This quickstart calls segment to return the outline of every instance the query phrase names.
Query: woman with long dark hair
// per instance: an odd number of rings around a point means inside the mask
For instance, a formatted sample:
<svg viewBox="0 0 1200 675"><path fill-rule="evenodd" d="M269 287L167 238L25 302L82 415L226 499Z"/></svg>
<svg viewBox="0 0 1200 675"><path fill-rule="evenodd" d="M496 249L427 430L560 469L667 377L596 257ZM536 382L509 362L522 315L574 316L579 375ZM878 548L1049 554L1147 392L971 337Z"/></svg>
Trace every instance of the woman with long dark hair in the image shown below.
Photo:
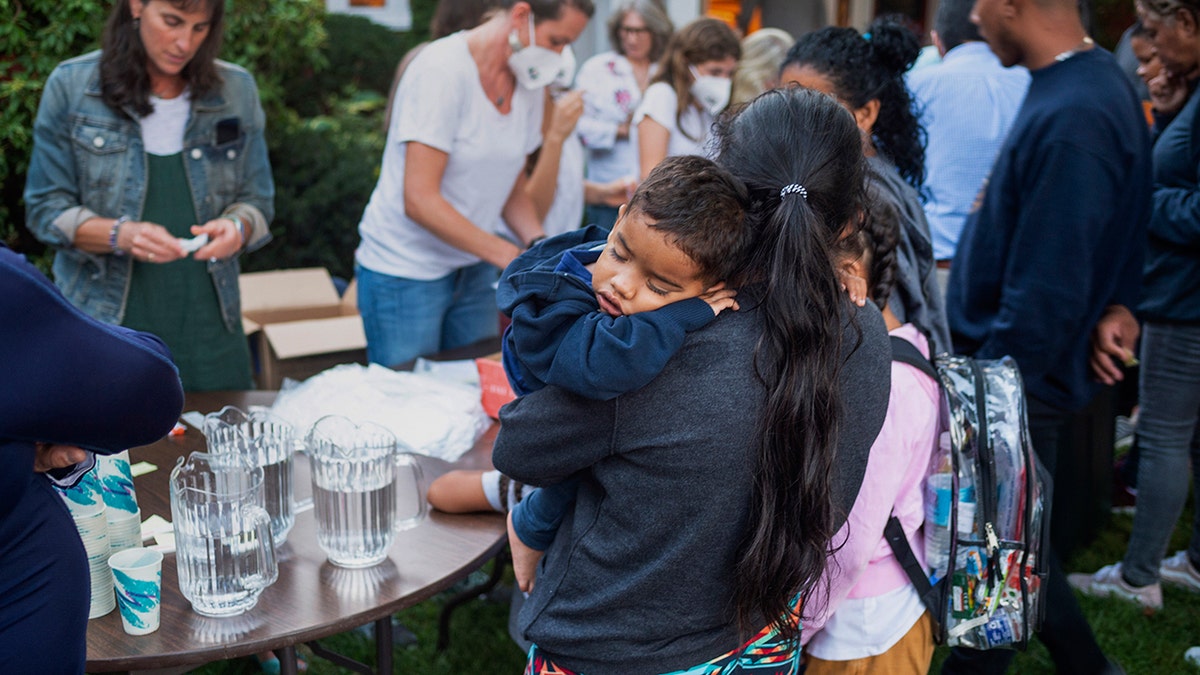
<svg viewBox="0 0 1200 675"><path fill-rule="evenodd" d="M901 214L902 226L898 262L898 284L889 304L901 322L910 322L930 336L933 354L951 350L942 294L937 284L930 229L919 196L924 178L924 133L903 77L920 52L917 36L894 17L885 16L876 19L864 34L852 28L828 27L802 36L788 53L781 70L780 82L796 84L832 95L852 112L862 133L863 148L870 165L870 176L882 197Z"/></svg>
<svg viewBox="0 0 1200 675"><path fill-rule="evenodd" d="M833 536L855 499L869 447L882 423L888 395L890 350L878 309L855 307L841 290L832 257L853 232L861 208L865 166L853 117L827 96L796 89L769 91L717 128L718 162L747 185L756 242L736 282L740 307L692 334L661 374L642 389L605 402L582 399L550 386L506 406L493 457L497 468L516 480L538 485L578 476L578 498L542 562L534 589L518 620L524 636L533 642L528 672L705 673L755 668L754 673L792 673L798 664L799 599L821 576Z"/></svg>
<svg viewBox="0 0 1200 675"><path fill-rule="evenodd" d="M187 391L246 389L252 387L250 357L241 322L238 255L269 242L274 190L264 133L265 119L253 77L243 68L218 60L225 3L220 0L118 0L102 35L102 49L61 63L48 79L34 127L34 144L25 192L28 228L55 251L54 279L72 303L99 320L156 334L169 346Z"/></svg>

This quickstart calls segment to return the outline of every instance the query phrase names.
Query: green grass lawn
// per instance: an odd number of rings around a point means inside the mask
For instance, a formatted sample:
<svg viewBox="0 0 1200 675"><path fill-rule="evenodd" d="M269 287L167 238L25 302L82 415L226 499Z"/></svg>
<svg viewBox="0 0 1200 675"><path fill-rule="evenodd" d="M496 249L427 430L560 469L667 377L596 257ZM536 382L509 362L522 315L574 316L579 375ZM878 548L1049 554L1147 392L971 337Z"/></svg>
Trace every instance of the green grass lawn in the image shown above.
<svg viewBox="0 0 1200 675"><path fill-rule="evenodd" d="M435 650L438 612L453 592L445 593L397 615L400 621L416 635L416 644L396 647L396 672L410 674L520 674L525 658L507 634L508 605L503 587L488 597L462 605L453 616L450 648L441 654ZM1166 675L1200 673L1200 669L1188 667L1183 660L1184 650L1200 643L1200 595L1166 586L1164 590L1165 609L1153 616L1145 616L1137 606L1122 601L1081 598L1081 604L1105 652L1124 666L1129 675ZM1133 518L1128 515L1115 515L1100 537L1066 564L1069 571L1091 571L1121 559ZM366 636L351 632L321 641L326 646L364 662L373 661L373 645ZM1045 648L1035 640L1028 651L1017 656L1012 672L1024 675L1053 674L1055 669ZM252 658L209 664L193 672L209 675L253 674L259 671ZM1169 552L1186 547L1191 519L1190 508L1178 524ZM318 675L350 672L313 657L301 646L309 661L309 672ZM936 672L946 650L939 647L931 672ZM479 572L468 581L476 584L486 576Z"/></svg>

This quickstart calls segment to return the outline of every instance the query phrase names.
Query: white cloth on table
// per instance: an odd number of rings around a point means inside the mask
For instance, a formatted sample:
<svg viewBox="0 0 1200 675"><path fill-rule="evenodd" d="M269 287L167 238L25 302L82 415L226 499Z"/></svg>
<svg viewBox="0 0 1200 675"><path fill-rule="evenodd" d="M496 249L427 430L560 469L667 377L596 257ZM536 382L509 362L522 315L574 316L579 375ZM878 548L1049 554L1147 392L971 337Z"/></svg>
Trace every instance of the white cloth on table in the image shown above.
<svg viewBox="0 0 1200 675"><path fill-rule="evenodd" d="M291 424L302 438L315 422L325 415L341 415L358 423L373 422L391 430L401 442L417 453L453 462L472 448L475 442L490 426L491 422L482 409L479 387L421 374L395 371L375 364L364 366L350 364L333 367L302 382L286 381L271 409L272 413Z"/></svg>

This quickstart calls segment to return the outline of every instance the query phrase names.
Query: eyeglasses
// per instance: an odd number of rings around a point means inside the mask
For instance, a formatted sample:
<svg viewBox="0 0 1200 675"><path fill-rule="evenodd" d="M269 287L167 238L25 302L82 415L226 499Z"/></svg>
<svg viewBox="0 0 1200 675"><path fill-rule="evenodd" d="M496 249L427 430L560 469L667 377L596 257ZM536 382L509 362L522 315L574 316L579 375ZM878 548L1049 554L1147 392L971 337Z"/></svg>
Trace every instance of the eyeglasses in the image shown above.
<svg viewBox="0 0 1200 675"><path fill-rule="evenodd" d="M639 36L648 34L651 32L649 28L643 27L632 27L622 26L617 30L620 34L628 36Z"/></svg>

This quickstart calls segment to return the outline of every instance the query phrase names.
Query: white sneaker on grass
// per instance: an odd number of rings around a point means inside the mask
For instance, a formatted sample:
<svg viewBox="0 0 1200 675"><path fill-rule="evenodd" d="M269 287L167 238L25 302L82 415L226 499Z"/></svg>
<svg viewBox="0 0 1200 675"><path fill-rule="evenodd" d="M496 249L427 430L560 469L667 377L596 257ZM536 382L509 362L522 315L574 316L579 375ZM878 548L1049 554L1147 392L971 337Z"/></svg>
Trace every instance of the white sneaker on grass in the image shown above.
<svg viewBox="0 0 1200 675"><path fill-rule="evenodd" d="M1186 588L1194 592L1200 592L1200 572L1190 562L1187 551L1178 551L1175 555L1163 560L1160 567L1160 575L1163 581Z"/></svg>
<svg viewBox="0 0 1200 675"><path fill-rule="evenodd" d="M1163 605L1161 584L1157 583L1141 587L1135 587L1126 582L1122 576L1120 562L1112 565L1105 566L1093 574L1077 573L1068 575L1068 581L1070 585L1084 594L1095 597L1117 597L1137 603L1150 612L1162 609Z"/></svg>

